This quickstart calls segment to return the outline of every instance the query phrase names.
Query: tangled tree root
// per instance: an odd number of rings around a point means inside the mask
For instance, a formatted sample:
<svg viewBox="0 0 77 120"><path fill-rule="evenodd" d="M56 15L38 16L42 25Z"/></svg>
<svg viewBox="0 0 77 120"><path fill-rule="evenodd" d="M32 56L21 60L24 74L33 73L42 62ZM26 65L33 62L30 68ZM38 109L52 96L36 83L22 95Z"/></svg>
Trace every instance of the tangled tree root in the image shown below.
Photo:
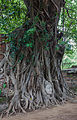
<svg viewBox="0 0 77 120"><path fill-rule="evenodd" d="M13 93L14 95L10 101L8 110L6 111L7 113L7 115L12 114L16 114L16 112L20 112L22 111L24 113L29 110L34 110L38 109L42 107L48 107L60 103L64 102L67 98L69 92L65 89L65 85L67 89L67 87L64 80L62 79L62 75L60 70L59 70L54 73L58 72L55 75L55 79L52 78L52 76L50 68L50 58L47 52L45 50L42 57L43 61L40 61L39 56L40 58L40 54L37 54L36 58L35 56L35 60L33 66L32 64L26 65L26 59L16 65L16 72L14 72L14 68L10 68L12 69L9 72L9 76L6 72L7 68L10 66L8 62L6 60L6 69L5 66L5 62L2 69L5 69L2 71L5 71L5 74L4 74L8 82L9 89L10 87L10 83L9 85L10 81L12 86L13 84L13 88L14 92ZM57 67L57 62L56 65ZM42 66L41 64L42 62ZM57 70L57 68L55 69ZM55 65L54 66L55 68Z"/></svg>
<svg viewBox="0 0 77 120"><path fill-rule="evenodd" d="M16 29L13 33L14 37L14 40L12 40L14 47L17 47L17 51L15 51L14 58L12 62L12 58L11 55L10 57L11 51L9 48L7 49L3 59L0 64L0 69L3 69L3 75L7 82L7 85L9 89L12 87L14 94L11 100L10 99L9 107L7 111L7 114L11 113L15 113L21 111L25 113L25 111L30 110L35 110L42 107L49 107L49 106L64 102L68 98L69 94L69 90L63 78L60 67L64 52L65 47L61 45L59 47L59 44L57 38L57 26L59 18L59 16L61 8L62 1L56 2L48 1L47 0L47 4L43 3L46 1L42 0L42 4L39 0L34 1L32 0L32 4L27 4L31 1L26 2L26 0L24 0L24 4L25 3L31 7L32 16L28 16L31 17L31 24L29 21L29 25L23 25L21 29L21 26L20 29ZM36 23L35 28L36 26L36 32L35 29L30 29L31 25L32 25L32 21L37 14L40 20ZM32 47L28 47L22 46L28 42L28 46L30 41L34 42ZM23 59L19 61L20 56L20 52L21 53L25 54ZM27 40L25 40L27 35L28 33L33 31L34 30L34 35L32 32L28 37L29 41ZM56 49L57 44L59 48L59 50L56 50ZM48 35L48 41L44 38L47 37ZM24 39L25 43L20 41ZM42 24L44 21L47 25ZM43 40L42 40L41 36L44 37ZM25 32L26 30L28 30L27 31L26 35ZM43 5L43 8L40 6ZM57 2L58 7L56 5ZM57 16L56 18L56 14L57 12ZM25 33L25 38L24 37ZM19 44L18 42L19 39Z"/></svg>

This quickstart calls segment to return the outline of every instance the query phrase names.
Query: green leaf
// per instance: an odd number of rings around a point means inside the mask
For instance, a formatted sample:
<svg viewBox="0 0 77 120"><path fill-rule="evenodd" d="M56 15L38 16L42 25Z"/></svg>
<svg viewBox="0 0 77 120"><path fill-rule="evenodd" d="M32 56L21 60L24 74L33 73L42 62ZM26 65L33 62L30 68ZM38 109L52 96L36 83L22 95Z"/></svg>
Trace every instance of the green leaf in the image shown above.
<svg viewBox="0 0 77 120"><path fill-rule="evenodd" d="M28 47L32 47L32 43L27 43L26 46Z"/></svg>
<svg viewBox="0 0 77 120"><path fill-rule="evenodd" d="M57 44L55 48L58 52L59 49L59 46Z"/></svg>
<svg viewBox="0 0 77 120"><path fill-rule="evenodd" d="M65 41L61 41L60 43L61 45L65 45Z"/></svg>
<svg viewBox="0 0 77 120"><path fill-rule="evenodd" d="M32 28L30 28L27 32L28 35L32 34L36 31L36 27Z"/></svg>
<svg viewBox="0 0 77 120"><path fill-rule="evenodd" d="M0 96L2 91L0 88Z"/></svg>
<svg viewBox="0 0 77 120"><path fill-rule="evenodd" d="M4 82L3 87L4 88L6 88L6 84Z"/></svg>

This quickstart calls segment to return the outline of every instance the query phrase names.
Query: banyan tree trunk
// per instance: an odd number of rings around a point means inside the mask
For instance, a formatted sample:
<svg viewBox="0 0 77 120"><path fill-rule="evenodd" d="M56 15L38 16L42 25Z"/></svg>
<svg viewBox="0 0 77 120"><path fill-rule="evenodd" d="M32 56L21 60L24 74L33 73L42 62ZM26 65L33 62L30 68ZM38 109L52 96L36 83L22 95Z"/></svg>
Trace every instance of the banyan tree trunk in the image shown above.
<svg viewBox="0 0 77 120"><path fill-rule="evenodd" d="M58 51L56 48L57 44L58 46L58 41L57 28L61 7L63 7L65 3L64 0L24 0L24 2L27 6L28 8L28 12L27 14L30 20L29 20L28 24L24 25L19 29L17 29L12 33L17 35L14 39L15 45L15 46L19 48L19 49L15 54L13 62L15 64L12 64L12 57L10 56L11 52L11 47L8 48L4 57L4 58L0 64L0 68L4 69L4 75L7 81L8 81L8 85L10 88L9 83L11 83L12 84L14 92L14 94L11 100L10 101L9 107L7 111L7 113L20 111L24 112L28 110L33 110L37 109L41 107L47 107L51 105L58 104L56 103L62 102L67 99L68 93L67 85L66 84L63 78L60 67L65 47L61 45L60 45ZM33 45L33 47L24 47L24 50L23 48L22 41L19 47L17 41L24 38L25 31L27 31L34 23L36 28L35 32L29 40L29 41L34 40ZM49 36L50 34L49 39L47 36L47 39L45 38L42 39L42 32L45 36L44 28L45 28L46 31ZM19 61L20 52L21 53L25 54L24 55L23 59ZM35 17L38 16L39 20L38 20L35 25ZM45 23L44 27L40 24L42 22L46 22Z"/></svg>

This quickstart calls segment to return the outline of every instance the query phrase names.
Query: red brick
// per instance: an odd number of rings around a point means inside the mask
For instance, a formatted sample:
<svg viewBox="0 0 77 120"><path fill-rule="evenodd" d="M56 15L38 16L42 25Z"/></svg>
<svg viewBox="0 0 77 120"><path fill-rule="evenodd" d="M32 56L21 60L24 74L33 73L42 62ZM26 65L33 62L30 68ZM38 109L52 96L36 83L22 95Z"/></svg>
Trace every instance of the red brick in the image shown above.
<svg viewBox="0 0 77 120"><path fill-rule="evenodd" d="M0 51L5 52L6 48L6 44L1 42L4 41L2 40L6 39L6 37L2 37L2 35L0 35ZM1 54L0 55L0 60L1 62L1 58L2 60L4 56Z"/></svg>
<svg viewBox="0 0 77 120"><path fill-rule="evenodd" d="M1 54L0 55L0 60L3 59L4 56Z"/></svg>

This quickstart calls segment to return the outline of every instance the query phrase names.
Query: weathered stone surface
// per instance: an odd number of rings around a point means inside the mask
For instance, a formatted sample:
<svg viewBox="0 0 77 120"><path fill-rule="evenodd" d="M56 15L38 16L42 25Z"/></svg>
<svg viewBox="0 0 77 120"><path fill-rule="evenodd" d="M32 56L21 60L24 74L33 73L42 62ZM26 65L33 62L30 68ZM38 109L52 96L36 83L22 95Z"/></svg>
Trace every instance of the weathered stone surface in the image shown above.
<svg viewBox="0 0 77 120"><path fill-rule="evenodd" d="M45 83L45 89L47 94L51 95L52 93L52 86L47 80Z"/></svg>
<svg viewBox="0 0 77 120"><path fill-rule="evenodd" d="M73 74L75 73L71 73L67 74L67 69L66 71L62 71L63 75L63 76L69 87L71 89L76 93L77 93L77 73Z"/></svg>

